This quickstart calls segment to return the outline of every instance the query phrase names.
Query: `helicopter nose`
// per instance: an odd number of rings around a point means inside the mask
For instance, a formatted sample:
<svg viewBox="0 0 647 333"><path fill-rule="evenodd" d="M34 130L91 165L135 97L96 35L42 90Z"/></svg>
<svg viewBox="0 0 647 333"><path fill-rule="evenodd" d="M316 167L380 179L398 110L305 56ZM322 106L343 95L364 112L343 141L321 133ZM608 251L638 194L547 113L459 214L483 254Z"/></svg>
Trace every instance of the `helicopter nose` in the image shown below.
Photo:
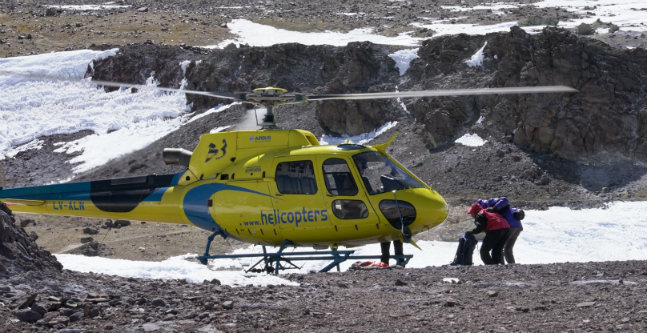
<svg viewBox="0 0 647 333"><path fill-rule="evenodd" d="M412 229L421 230L435 227L444 221L448 215L448 206L445 200L435 190L429 190L424 197L423 204L415 208L419 209L418 215L420 218L414 225Z"/></svg>
<svg viewBox="0 0 647 333"><path fill-rule="evenodd" d="M427 189L417 188L419 189L409 189L397 191L397 196L392 199L382 198L378 206L380 211L393 228L407 234L412 235L434 227L444 221L448 214L448 207L445 201L436 191Z"/></svg>

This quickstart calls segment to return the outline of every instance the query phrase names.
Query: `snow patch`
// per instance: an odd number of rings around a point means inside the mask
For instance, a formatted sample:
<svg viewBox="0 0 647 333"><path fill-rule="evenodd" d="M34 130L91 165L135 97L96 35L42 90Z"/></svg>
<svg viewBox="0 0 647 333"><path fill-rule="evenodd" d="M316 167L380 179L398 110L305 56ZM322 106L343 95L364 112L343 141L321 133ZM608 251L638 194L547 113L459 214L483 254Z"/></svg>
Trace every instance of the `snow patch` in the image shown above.
<svg viewBox="0 0 647 333"><path fill-rule="evenodd" d="M274 28L274 27L256 23L243 19L235 19L226 25L232 34L236 35L236 38L224 41L217 45L209 46L205 46L208 48L223 48L230 44L240 45L245 44L252 46L259 46L263 47L283 43L289 43L294 42L306 45L323 45L344 46L351 42L368 41L378 44L413 46L417 46L422 39L410 36L410 32L401 33L395 37L387 37L374 33L374 28L365 28L355 29L345 33L329 31L323 32L300 32Z"/></svg>
<svg viewBox="0 0 647 333"><path fill-rule="evenodd" d="M526 210L526 216L523 221L524 229L515 246L515 256L518 263L525 264L628 260L644 260L647 249L647 220L639 212L647 211L647 201L639 202L614 202L601 209L589 209L573 210L563 207L552 207L547 210ZM56 257L66 269L83 272L92 272L139 278L182 279L197 283L216 278L224 284L233 286L256 285L263 286L275 284L294 285L294 283L266 273L244 273L260 258L218 259L209 261L209 267L187 260L197 255L188 255L173 257L161 262L147 262L63 254ZM420 268L446 265L453 259L456 249L456 242L428 241L417 241L421 251L405 243L405 253L414 255L406 268ZM299 261L300 269L287 271L282 273L307 273L321 270L329 262ZM352 248L354 255L375 255L380 253L379 243ZM633 283L629 281L609 280L585 280L571 282L577 285ZM261 253L261 247L252 245L231 252L235 254ZM513 287L528 287L517 281L502 281L503 285ZM349 260L339 265L342 271L348 270L353 262ZM461 282L451 277L445 277L442 282L449 283ZM474 265L482 265L479 256L474 255ZM279 249L269 247L268 251L275 252ZM289 251L302 251L302 248L295 248ZM570 236L576 232L579 236L575 238Z"/></svg>
<svg viewBox="0 0 647 333"><path fill-rule="evenodd" d="M471 58L465 61L468 67L482 67L484 58L483 51L487 44L487 40L482 47L475 53L471 56Z"/></svg>
<svg viewBox="0 0 647 333"><path fill-rule="evenodd" d="M411 49L400 50L395 52L389 55L396 63L396 67L398 67L400 75L404 75L404 74L408 69L412 60L418 58L418 52L419 48L415 48Z"/></svg>
<svg viewBox="0 0 647 333"><path fill-rule="evenodd" d="M197 256L190 254L178 256L159 262L136 261L121 259L112 259L100 257L89 257L81 255L57 254L56 258L66 269L86 273L90 272L136 278L175 279L182 279L194 283L201 283L206 280L218 279L222 284L232 286L244 286L253 285L257 286L280 285L297 286L299 284L276 276L263 273L248 273L244 274L239 270L233 271L213 270L209 267L198 262L188 260Z"/></svg>
<svg viewBox="0 0 647 333"><path fill-rule="evenodd" d="M455 142L466 146L472 147L476 147L483 146L487 141L482 139L479 135L475 134L466 133L466 134L456 140Z"/></svg>
<svg viewBox="0 0 647 333"><path fill-rule="evenodd" d="M8 158L12 158L16 156L18 154L25 151L32 150L37 150L41 149L44 143L45 142L39 139L35 139L35 140L25 144L8 150L4 156L4 157ZM2 155L0 152L0 160L3 160Z"/></svg>
<svg viewBox="0 0 647 333"><path fill-rule="evenodd" d="M113 2L109 2L104 4L98 5L46 5L45 8L56 8L65 10L76 11L94 11L114 9L129 8L132 6L128 5L117 5Z"/></svg>

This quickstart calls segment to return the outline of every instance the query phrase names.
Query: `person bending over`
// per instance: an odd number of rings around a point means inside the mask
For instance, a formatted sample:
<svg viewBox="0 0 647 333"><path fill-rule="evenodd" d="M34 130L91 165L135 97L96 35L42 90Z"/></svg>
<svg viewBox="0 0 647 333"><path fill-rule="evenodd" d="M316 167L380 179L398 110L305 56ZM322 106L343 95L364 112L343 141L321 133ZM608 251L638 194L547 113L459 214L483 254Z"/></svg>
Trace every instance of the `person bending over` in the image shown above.
<svg viewBox="0 0 647 333"><path fill-rule="evenodd" d="M511 207L511 206L507 197L500 197L498 198L492 198L486 201L481 199L477 200L480 205L488 211L493 211L502 215L507 221L510 227L503 251L505 259L508 264L514 264L515 262L513 251L514 246L519 235L523 229L521 221L525 217L525 213L522 209Z"/></svg>
<svg viewBox="0 0 647 333"><path fill-rule="evenodd" d="M503 249L508 236L509 224L503 216L497 213L486 211L478 202L474 202L467 213L473 217L476 227L472 230L465 233L468 234L477 234L485 230L486 235L482 243L480 250L480 255L483 263L487 265L496 264L505 264L503 256Z"/></svg>

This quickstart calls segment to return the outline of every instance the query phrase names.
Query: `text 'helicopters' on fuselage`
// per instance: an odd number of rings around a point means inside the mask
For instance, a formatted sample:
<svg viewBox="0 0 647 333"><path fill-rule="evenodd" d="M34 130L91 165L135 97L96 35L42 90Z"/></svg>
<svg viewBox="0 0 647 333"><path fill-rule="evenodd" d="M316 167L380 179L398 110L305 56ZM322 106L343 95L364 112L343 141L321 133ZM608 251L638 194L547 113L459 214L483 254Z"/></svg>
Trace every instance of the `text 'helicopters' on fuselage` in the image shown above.
<svg viewBox="0 0 647 333"><path fill-rule="evenodd" d="M356 245L400 239L405 231L412 235L440 224L448 214L447 205L441 196L387 154L386 149L392 140L382 145L366 146L353 144L323 145L307 130L269 130L224 132L202 135L199 144L192 153L180 150L165 150L165 161L186 165L187 171L172 175L158 175L0 190L0 200L11 204L14 211L48 214L97 217L191 224L207 230L255 244L280 245L287 241L294 245L319 248Z"/></svg>

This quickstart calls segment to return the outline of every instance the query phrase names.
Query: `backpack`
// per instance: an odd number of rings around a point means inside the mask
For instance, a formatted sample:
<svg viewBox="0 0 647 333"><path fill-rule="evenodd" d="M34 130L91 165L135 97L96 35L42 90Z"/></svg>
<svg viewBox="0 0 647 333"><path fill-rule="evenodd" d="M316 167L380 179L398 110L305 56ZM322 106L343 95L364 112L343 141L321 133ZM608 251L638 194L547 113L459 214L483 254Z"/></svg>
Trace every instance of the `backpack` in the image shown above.
<svg viewBox="0 0 647 333"><path fill-rule="evenodd" d="M459 238L458 247L454 259L449 265L471 265L473 264L472 260L473 252L476 246L477 241L474 235L470 234L465 234Z"/></svg>

